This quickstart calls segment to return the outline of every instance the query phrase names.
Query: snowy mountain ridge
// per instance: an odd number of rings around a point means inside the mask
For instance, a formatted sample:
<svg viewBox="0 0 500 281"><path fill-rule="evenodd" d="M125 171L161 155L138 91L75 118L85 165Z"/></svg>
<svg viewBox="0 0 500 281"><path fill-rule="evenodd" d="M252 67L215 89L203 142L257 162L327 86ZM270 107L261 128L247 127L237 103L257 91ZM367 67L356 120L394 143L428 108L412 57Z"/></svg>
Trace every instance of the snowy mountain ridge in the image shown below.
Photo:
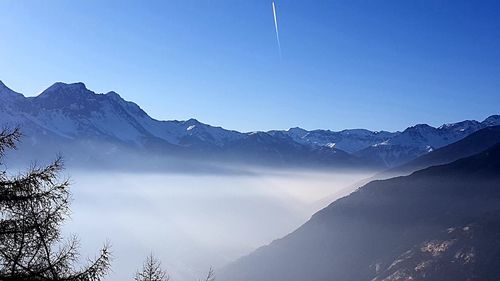
<svg viewBox="0 0 500 281"><path fill-rule="evenodd" d="M54 84L35 97L26 97L10 89L0 81L0 117L4 125L20 125L31 138L48 135L67 140L88 139L103 139L143 148L155 143L167 147L176 147L196 151L231 151L234 155L239 150L251 148L263 153L271 151L275 153L284 147L305 154L312 151L326 155L339 151L346 152L357 158L366 159L378 164L389 167L403 163L428 152L459 140L476 131L487 126L500 125L500 115L493 115L481 122L470 120L443 125L437 128L424 124L412 126L402 132L372 131L361 129L343 130L338 132L327 130L314 130L310 131L299 128L293 128L283 131L277 130L266 132L245 133L204 124L195 119L183 121L160 121L151 117L135 103L123 99L115 92L98 94L90 90L82 83L67 84L59 82ZM259 148L255 145L268 145L266 149Z"/></svg>
<svg viewBox="0 0 500 281"><path fill-rule="evenodd" d="M3 105L3 123L27 125L31 128L35 123L42 130L70 139L86 137L104 136L128 143L141 144L144 139L153 137L162 139L176 145L189 145L189 137L195 136L207 143L214 145L221 145L223 141L243 137L241 133L207 125L192 119L185 121L159 121L152 118L135 103L123 100L115 91L104 94L97 94L87 89L83 83L66 84L58 82L54 84L37 96L27 98L10 90L2 83L0 87L0 99Z"/></svg>

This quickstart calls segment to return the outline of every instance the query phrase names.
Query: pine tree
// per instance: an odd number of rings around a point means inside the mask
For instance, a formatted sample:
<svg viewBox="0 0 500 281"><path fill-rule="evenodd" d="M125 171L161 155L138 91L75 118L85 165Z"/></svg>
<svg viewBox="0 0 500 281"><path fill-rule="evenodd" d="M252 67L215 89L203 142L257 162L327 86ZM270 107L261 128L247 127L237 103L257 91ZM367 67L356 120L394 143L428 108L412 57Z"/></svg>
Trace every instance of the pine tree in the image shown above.
<svg viewBox="0 0 500 281"><path fill-rule="evenodd" d="M93 260L89 260L87 265L81 267L77 266L79 258L78 246L78 240L75 236L66 240L62 237L60 228L61 224L69 215L69 201L70 197L68 180L59 180L59 174L63 168L62 158L58 158L48 166L42 167L34 165L25 173L15 177L9 176L5 170L0 171L0 280L63 280L88 281L101 280L109 268L110 264L110 254L107 246L103 247L98 257ZM14 149L21 135L18 129L11 130L5 129L0 132L0 158L1 160L6 149Z"/></svg>
<svg viewBox="0 0 500 281"><path fill-rule="evenodd" d="M161 268L161 262L155 258L151 253L146 259L144 263L141 271L136 273L135 280L138 281L166 281L171 280L167 272Z"/></svg>

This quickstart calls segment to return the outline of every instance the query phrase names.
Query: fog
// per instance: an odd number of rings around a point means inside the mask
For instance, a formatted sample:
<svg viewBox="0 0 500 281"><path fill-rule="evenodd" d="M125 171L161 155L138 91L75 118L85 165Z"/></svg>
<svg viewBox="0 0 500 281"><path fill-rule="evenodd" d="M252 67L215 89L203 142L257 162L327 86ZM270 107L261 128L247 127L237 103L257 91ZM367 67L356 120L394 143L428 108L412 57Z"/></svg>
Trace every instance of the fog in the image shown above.
<svg viewBox="0 0 500 281"><path fill-rule="evenodd" d="M251 251L289 233L305 222L315 212L331 201L347 194L355 187L354 183L371 175L363 172L316 173L308 171L281 171L254 171L237 175L223 174L170 174L70 171L72 186L72 217L64 225L65 234L75 233L80 237L83 256L93 257L106 240L110 242L113 254L112 271L105 280L132 280L136 270L140 268L145 257L151 252L160 259L174 280L199 280L211 266L217 269Z"/></svg>

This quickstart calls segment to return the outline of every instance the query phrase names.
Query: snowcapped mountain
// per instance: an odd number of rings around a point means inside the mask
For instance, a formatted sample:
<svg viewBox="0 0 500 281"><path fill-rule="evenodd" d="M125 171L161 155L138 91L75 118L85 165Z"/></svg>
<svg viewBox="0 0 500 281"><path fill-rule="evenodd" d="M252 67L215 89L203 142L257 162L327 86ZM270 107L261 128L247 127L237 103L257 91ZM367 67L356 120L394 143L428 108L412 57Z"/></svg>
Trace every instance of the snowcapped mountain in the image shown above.
<svg viewBox="0 0 500 281"><path fill-rule="evenodd" d="M334 147L350 153L355 152L375 144L383 142L397 135L399 133L395 133L383 131L375 132L364 129L353 129L336 132L328 130L318 130L308 131L298 127L292 128L286 131L271 131L270 133L275 134L281 132L289 136L298 143L306 144L315 146L330 147L330 148Z"/></svg>
<svg viewBox="0 0 500 281"><path fill-rule="evenodd" d="M199 159L215 161L238 161L246 164L255 162L272 164L321 165L337 166L352 165L358 161L356 157L334 148L329 148L327 153L323 153L321 148L316 148L296 142L288 136L279 137L266 132L244 133L211 126L192 119L185 121L160 121L152 118L135 103L123 100L116 92L98 94L91 91L82 83L67 84L63 83L56 83L35 97L26 97L9 89L2 83L0 87L0 115L3 126L21 126L29 145L37 145L44 150L62 150L63 154L74 154L74 151L87 151L74 157L82 158L91 155L108 155L111 150L117 155L126 151L148 152L154 155L193 157ZM107 147L104 152L100 147ZM31 148L31 152L38 149ZM104 159L100 156L99 161Z"/></svg>
<svg viewBox="0 0 500 281"><path fill-rule="evenodd" d="M5 104L9 105L12 112L2 121L24 124L29 121L35 124L41 129L49 131L64 138L72 139L94 137L104 137L126 143L141 145L148 139L158 138L175 145L188 146L200 141L206 144L220 145L225 141L232 140L243 136L243 134L203 124L193 119L186 121L158 121L150 117L135 103L124 101L116 92L110 92L106 94L97 94L87 89L83 83L68 84L56 83L36 97L32 98L26 98L9 90L5 86Z"/></svg>
<svg viewBox="0 0 500 281"><path fill-rule="evenodd" d="M286 131L273 131L270 133L275 134L279 132L289 136L297 142L313 146L326 147L334 147L355 155L361 158L386 167L393 167L414 159L422 155L460 140L474 132L489 126L500 125L500 115L494 115L489 117L482 122L472 120L468 120L456 123L445 124L437 128L425 124L421 124L410 127L402 132L391 132L381 131L375 132L363 129L353 129L336 132L328 130L317 130L309 131L299 128L292 128Z"/></svg>
<svg viewBox="0 0 500 281"><path fill-rule="evenodd" d="M363 129L356 129L339 131L321 130L308 131L300 128L294 128L284 131L277 131L244 133L208 125L193 119L182 121L160 121L151 117L135 103L123 99L115 92L99 94L87 89L83 83L66 84L58 82L48 88L36 97L26 97L10 89L0 81L0 118L2 125L21 126L27 140L27 144L37 144L45 150L48 144L58 149L65 147L69 150L74 150L78 146L85 146L78 151L85 151L85 155L105 155L110 151L120 151L127 150L179 156L187 156L216 161L262 162L267 163L274 162L303 165L316 165L341 166L364 165L377 166L381 169L401 164L433 150L457 141L478 130L489 126L500 125L500 116L491 116L482 122L470 121L448 124L435 128L424 124L411 127L401 132L371 131ZM98 147L108 147L106 151L100 151ZM88 147L94 147L93 151L88 151Z"/></svg>
<svg viewBox="0 0 500 281"><path fill-rule="evenodd" d="M409 161L434 150L458 141L479 130L491 126L500 125L500 116L494 115L481 122L470 120L449 124L443 125L437 128L424 124L415 125L392 137L383 142L371 145L371 146L356 152L355 154L363 158L368 158L382 163L388 167L394 167Z"/></svg>
<svg viewBox="0 0 500 281"><path fill-rule="evenodd" d="M2 124L19 125L27 132L35 137L39 134L51 134L67 140L86 139L105 139L135 146L144 146L152 141L160 141L172 145L181 147L203 149L220 149L229 144L233 147L235 141L254 138L253 133L242 133L204 124L192 118L186 121L159 121L152 118L135 103L123 100L116 92L97 94L91 91L82 83L67 84L63 83L55 83L36 97L26 97L7 88L4 84L0 82L0 111ZM262 131L262 135L269 135Z"/></svg>

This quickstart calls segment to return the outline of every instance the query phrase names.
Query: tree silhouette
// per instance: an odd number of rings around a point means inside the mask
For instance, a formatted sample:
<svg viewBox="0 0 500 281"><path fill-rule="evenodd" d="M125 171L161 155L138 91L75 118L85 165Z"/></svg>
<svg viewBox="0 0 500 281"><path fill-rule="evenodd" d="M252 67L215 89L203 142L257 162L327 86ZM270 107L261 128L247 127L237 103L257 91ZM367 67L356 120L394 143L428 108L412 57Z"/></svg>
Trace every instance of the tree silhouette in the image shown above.
<svg viewBox="0 0 500 281"><path fill-rule="evenodd" d="M209 271L206 278L205 277L205 281L215 281L216 279L215 273L212 267L209 270Z"/></svg>
<svg viewBox="0 0 500 281"><path fill-rule="evenodd" d="M136 273L135 280L138 281L166 281L171 280L167 272L161 268L161 262L152 255L154 254L150 254L146 259L144 263L141 271Z"/></svg>
<svg viewBox="0 0 500 281"><path fill-rule="evenodd" d="M170 277L166 271L161 268L161 264L160 260L156 259L151 253L146 259L141 270L136 273L135 277L135 281L169 281ZM216 279L215 273L212 267L211 267L206 277L203 281L215 281Z"/></svg>
<svg viewBox="0 0 500 281"><path fill-rule="evenodd" d="M110 255L107 244L102 248L99 256L93 260L88 260L86 266L78 266L79 256L78 250L79 246L78 239L74 236L65 241L61 235L60 225L69 215L69 182L65 180L60 180L58 175L64 167L60 157L44 168L33 164L26 173L13 177L8 175L5 170L0 171L0 280L73 280L77 281L90 280L101 280L109 268L110 264ZM5 129L0 132L0 159L2 159L6 149L14 149L21 135L18 129L11 130Z"/></svg>

